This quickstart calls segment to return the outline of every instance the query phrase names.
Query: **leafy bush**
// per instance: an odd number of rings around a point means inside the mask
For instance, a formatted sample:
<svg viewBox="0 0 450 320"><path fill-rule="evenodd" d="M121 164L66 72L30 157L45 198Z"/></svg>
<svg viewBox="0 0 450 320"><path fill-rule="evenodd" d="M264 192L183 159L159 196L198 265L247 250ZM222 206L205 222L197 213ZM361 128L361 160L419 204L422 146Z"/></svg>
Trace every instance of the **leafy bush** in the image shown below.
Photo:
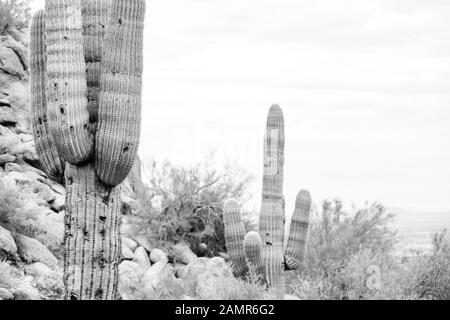
<svg viewBox="0 0 450 320"><path fill-rule="evenodd" d="M31 16L30 9L30 0L0 0L0 27L2 30L8 25L16 27L27 27L29 23Z"/></svg>
<svg viewBox="0 0 450 320"><path fill-rule="evenodd" d="M394 215L388 213L384 207L377 203L367 206L361 209L357 209L352 213L344 212L340 201L337 200L333 201L325 201L322 206L322 211L313 213L310 230L306 260L306 269L324 276L328 277L348 264L353 255L364 250L370 250L373 254L378 253L384 255L391 253L396 242L396 233L389 229L389 224L393 221Z"/></svg>
<svg viewBox="0 0 450 320"><path fill-rule="evenodd" d="M173 165L170 161L165 161L159 165L153 161L149 161L144 169L148 177L148 186L152 196L150 200L146 200L141 210L137 214L140 219L135 233L145 234L151 242L157 242L160 247L170 247L173 243L184 242L188 243L194 252L200 252L199 246L203 243L207 245L207 255L213 256L225 250L223 219L223 202L228 198L235 198L243 201L247 200L245 191L252 180L251 176L235 164L229 163L218 169L212 165L212 158L208 158L204 161L188 168Z"/></svg>
<svg viewBox="0 0 450 320"><path fill-rule="evenodd" d="M375 203L360 209L356 209L351 213L343 211L342 203L338 200L324 202L320 211L313 212L306 256L303 267L299 272L289 274L292 291L302 298L311 299L361 299L373 297L373 292L367 289L364 278L368 267L372 265L382 266L382 271L385 276L391 271L391 266L395 265L392 255L396 241L396 233L389 229L389 223L393 220L394 216L388 213L382 205Z"/></svg>

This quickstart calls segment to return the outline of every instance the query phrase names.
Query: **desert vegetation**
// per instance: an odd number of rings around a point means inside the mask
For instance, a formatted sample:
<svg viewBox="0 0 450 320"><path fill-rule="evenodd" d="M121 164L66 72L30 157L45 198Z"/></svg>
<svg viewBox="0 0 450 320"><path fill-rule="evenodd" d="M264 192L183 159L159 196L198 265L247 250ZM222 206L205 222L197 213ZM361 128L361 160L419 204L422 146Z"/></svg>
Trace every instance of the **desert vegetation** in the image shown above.
<svg viewBox="0 0 450 320"><path fill-rule="evenodd" d="M141 0L99 1L64 0L47 1L46 12L40 11L32 18L30 44L16 33L29 23L27 1L0 1L1 22L4 26L0 46L3 64L0 70L0 139L0 300L77 299L210 299L233 300L271 299L443 299L450 300L450 241L446 230L430 235L431 251L398 252L399 237L392 224L396 217L379 202L349 209L342 200L317 200L299 181L297 200L290 224L286 219L283 185L284 145L284 117L280 105L270 107L264 139L264 164L260 176L254 177L233 161L218 168L213 156L189 167L178 166L168 161L140 160L137 154L140 123L140 95L142 76L142 33L145 5ZM255 178L263 180L260 212L241 211L243 206L253 195L248 193ZM68 27L63 24L68 18L76 22ZM126 54L138 59L118 59ZM122 103L129 105L130 109L116 107ZM64 41L70 44L71 50L66 50ZM104 25L111 26L105 34Z"/></svg>

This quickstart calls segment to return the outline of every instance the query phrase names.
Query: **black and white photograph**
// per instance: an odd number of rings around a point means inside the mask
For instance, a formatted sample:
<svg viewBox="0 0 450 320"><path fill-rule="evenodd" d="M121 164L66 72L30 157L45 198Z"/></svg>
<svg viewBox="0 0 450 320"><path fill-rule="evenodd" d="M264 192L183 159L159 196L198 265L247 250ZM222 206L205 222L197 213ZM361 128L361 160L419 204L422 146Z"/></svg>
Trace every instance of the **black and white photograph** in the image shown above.
<svg viewBox="0 0 450 320"><path fill-rule="evenodd" d="M174 318L250 315L263 318L288 313L278 302L295 306L306 300L450 300L450 0L0 0L0 301L0 305L15 300L55 301L60 300L173 301L168 310Z"/></svg>

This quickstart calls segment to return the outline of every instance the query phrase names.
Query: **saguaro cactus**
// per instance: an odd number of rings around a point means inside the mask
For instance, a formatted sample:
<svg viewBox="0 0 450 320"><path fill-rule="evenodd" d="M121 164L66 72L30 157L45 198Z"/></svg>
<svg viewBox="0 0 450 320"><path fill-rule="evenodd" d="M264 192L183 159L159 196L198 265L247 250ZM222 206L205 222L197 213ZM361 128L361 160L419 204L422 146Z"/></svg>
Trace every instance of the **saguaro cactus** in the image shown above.
<svg viewBox="0 0 450 320"><path fill-rule="evenodd" d="M264 145L264 168L263 177L262 200L260 215L260 226L259 231L262 242L262 256L268 284L281 294L283 294L284 286L284 280L282 271L283 259L284 218L283 201L283 180L284 158L284 146L285 142L284 129L284 118L281 108L277 105L273 105L270 109L267 121Z"/></svg>
<svg viewBox="0 0 450 320"><path fill-rule="evenodd" d="M259 226L259 234L250 231L244 238L244 251L248 262L256 267L257 272L263 274L263 280L272 288L279 298L284 298L284 274L283 269L290 270L297 269L304 258L309 228L309 219L311 204L311 198L309 192L305 190L300 191L297 198L295 210L292 218L290 232L285 250L283 253L284 239L285 209L285 202L283 194L283 177L285 137L284 132L284 119L282 111L278 105L274 105L270 109L267 121L264 143L264 163L262 197ZM224 219L225 229L231 220ZM228 239L227 240L227 248L229 248ZM237 212L238 208L233 210Z"/></svg>
<svg viewBox="0 0 450 320"><path fill-rule="evenodd" d="M139 135L142 70L143 24L146 0L46 0L46 12L40 11L33 17L31 28L32 81L34 138L38 147L37 151L45 170L52 178L62 179L63 174L66 187L66 206L64 248L64 279L67 299L114 299L117 295L118 267L121 249L120 236L120 200L121 182L127 177L135 158ZM124 156L120 156L124 139L133 139L133 149ZM128 112L134 112L133 123L129 123ZM128 68L115 65L119 61ZM99 122L98 131L95 124L98 118ZM46 66L45 53L49 59ZM104 50L104 40L108 49ZM132 79L128 76L131 69ZM100 110L101 117L96 117Z"/></svg>
<svg viewBox="0 0 450 320"><path fill-rule="evenodd" d="M45 4L46 16L46 28L47 80L47 100L51 134L59 139L54 139L60 156L66 161L75 164L79 164L89 160L93 152L94 143L93 134L89 129L89 113L87 107L86 65L84 60L81 7L81 0L47 0Z"/></svg>
<svg viewBox="0 0 450 320"><path fill-rule="evenodd" d="M233 272L236 277L244 278L248 269L244 252L244 246L245 228L241 218L241 210L238 202L234 199L230 199L225 202L224 207L223 220L224 218L224 229L227 251L233 264Z"/></svg>
<svg viewBox="0 0 450 320"><path fill-rule="evenodd" d="M298 194L296 201L295 208L291 221L289 236L285 252L285 266L287 270L294 270L298 269L301 262L303 261L306 251L311 206L311 198L310 193L306 190L301 190Z"/></svg>
<svg viewBox="0 0 450 320"><path fill-rule="evenodd" d="M30 61L32 109L32 120L33 134L35 138L37 152L40 158L43 167L47 175L51 178L57 181L62 182L64 167L64 161L60 158L52 135L50 132L50 126L48 116L46 94L45 85L46 87L46 59L45 36L45 15L44 11L38 11L32 18L30 33Z"/></svg>
<svg viewBox="0 0 450 320"><path fill-rule="evenodd" d="M262 262L262 258L261 254L262 248L262 244L261 239L258 233L254 231L250 231L252 232L247 233L244 239L244 247L245 255L248 261L249 266L253 267L256 274L260 277L263 282L265 281L264 272L264 266Z"/></svg>

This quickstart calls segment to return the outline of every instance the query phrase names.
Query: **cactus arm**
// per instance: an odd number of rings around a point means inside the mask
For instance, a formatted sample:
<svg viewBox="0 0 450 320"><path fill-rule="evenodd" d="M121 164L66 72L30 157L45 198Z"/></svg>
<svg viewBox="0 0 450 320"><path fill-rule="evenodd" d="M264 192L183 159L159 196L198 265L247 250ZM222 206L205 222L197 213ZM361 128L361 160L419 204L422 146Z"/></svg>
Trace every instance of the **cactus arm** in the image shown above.
<svg viewBox="0 0 450 320"><path fill-rule="evenodd" d="M49 126L47 114L46 88L46 79L45 72L46 68L45 47L45 12L42 10L36 12L32 19L30 27L30 66L32 106L31 104L33 136L35 140L36 150L44 170L49 177L55 181L62 182L64 169L63 162L60 158L52 137L49 131Z"/></svg>
<svg viewBox="0 0 450 320"><path fill-rule="evenodd" d="M247 265L245 257L243 244L245 235L245 228L241 218L241 211L238 202L234 199L225 200L223 215L224 223L224 231L227 251L233 264L233 272L235 276L243 279L247 272Z"/></svg>
<svg viewBox="0 0 450 320"><path fill-rule="evenodd" d="M301 190L298 194L296 201L295 209L292 217L289 236L285 252L285 266L287 270L297 270L305 255L307 244L310 217L311 203L311 197L309 192L305 190Z"/></svg>
<svg viewBox="0 0 450 320"><path fill-rule="evenodd" d="M78 164L88 161L92 154L94 141L93 136L89 129L89 114L87 108L86 66L84 61L82 29L81 0L46 0L46 20L47 86L47 93L48 109L51 133L55 137L55 141L59 154L64 160L73 164Z"/></svg>
<svg viewBox="0 0 450 320"><path fill-rule="evenodd" d="M84 39L84 54L86 66L87 93L88 105L88 110L90 118L90 122L92 127L92 132L96 131L95 127L98 116L98 111L100 87L101 62L103 54L103 42L106 31L106 27L108 22L108 14L110 6L110 0L82 0L83 37Z"/></svg>
<svg viewBox="0 0 450 320"><path fill-rule="evenodd" d="M128 175L136 158L140 135L143 56L143 25L145 13L145 0L113 0L104 44L105 52L102 63L102 71L100 83L100 99L96 137L96 154L95 165L97 173L102 181L107 185L113 186L122 182Z"/></svg>
<svg viewBox="0 0 450 320"><path fill-rule="evenodd" d="M283 177L284 155L284 118L280 106L274 105L270 109L267 121L266 132L264 142L264 167L263 180L262 203L260 215L260 227L259 231L262 242L262 254L267 283L278 293L279 297L284 297L284 279L282 270L283 260L284 217L283 204Z"/></svg>
<svg viewBox="0 0 450 320"><path fill-rule="evenodd" d="M253 268L256 273L260 278L262 282L265 282L264 273L264 266L261 253L262 248L262 244L261 239L258 233L254 231L251 231L245 236L244 241L244 249L246 258L249 265Z"/></svg>
<svg viewBox="0 0 450 320"><path fill-rule="evenodd" d="M118 275L118 267L120 260L121 245L120 236L120 225L121 205L120 196L121 186L111 188L103 186L96 175L93 163L83 166L67 165L65 176L67 192L66 200L65 233L64 244L65 248L64 267L64 281L66 289L66 299L79 300L107 300L116 299Z"/></svg>

